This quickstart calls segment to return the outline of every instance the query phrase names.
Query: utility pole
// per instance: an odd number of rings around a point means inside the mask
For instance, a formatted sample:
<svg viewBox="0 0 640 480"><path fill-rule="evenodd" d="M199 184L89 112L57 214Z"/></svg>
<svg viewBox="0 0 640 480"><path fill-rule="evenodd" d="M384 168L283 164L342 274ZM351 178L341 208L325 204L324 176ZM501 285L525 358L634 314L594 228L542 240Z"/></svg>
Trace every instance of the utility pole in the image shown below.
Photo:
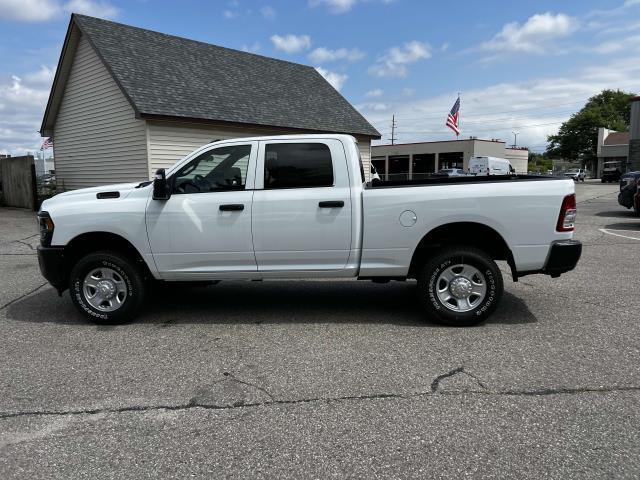
<svg viewBox="0 0 640 480"><path fill-rule="evenodd" d="M395 135L396 124L395 119L395 115L392 115L391 135L391 136L390 140L392 145L394 145L397 139Z"/></svg>
<svg viewBox="0 0 640 480"><path fill-rule="evenodd" d="M516 148L517 146L517 135L520 133L516 131L512 131L512 132L514 136L514 141L513 148Z"/></svg>

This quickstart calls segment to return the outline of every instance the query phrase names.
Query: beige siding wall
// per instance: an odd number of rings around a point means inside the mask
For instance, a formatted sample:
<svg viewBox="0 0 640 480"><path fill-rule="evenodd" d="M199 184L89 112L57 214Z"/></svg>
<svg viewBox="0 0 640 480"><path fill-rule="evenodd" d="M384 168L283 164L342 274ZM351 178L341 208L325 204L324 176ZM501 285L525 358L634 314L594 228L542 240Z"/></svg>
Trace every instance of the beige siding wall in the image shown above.
<svg viewBox="0 0 640 480"><path fill-rule="evenodd" d="M371 172L371 139L358 139L358 144L363 165L365 173L365 177L367 181L369 181Z"/></svg>
<svg viewBox="0 0 640 480"><path fill-rule="evenodd" d="M148 177L146 137L145 122L135 118L134 111L86 39L81 37L54 128L54 149L58 186L67 190L104 184L142 180Z"/></svg>
<svg viewBox="0 0 640 480"><path fill-rule="evenodd" d="M154 121L148 120L147 125L149 148L149 175L153 175L158 168L168 168L189 153L215 139L223 139L265 135L274 135L292 133L280 129L256 128L256 129L201 125L167 121Z"/></svg>
<svg viewBox="0 0 640 480"><path fill-rule="evenodd" d="M168 168L189 153L214 139L221 139L268 135L276 135L300 133L277 128L236 128L224 126L211 126L165 121L154 121L148 120L147 125L149 148L149 175L152 176L158 168ZM370 139L359 139L359 145L367 177L370 171Z"/></svg>

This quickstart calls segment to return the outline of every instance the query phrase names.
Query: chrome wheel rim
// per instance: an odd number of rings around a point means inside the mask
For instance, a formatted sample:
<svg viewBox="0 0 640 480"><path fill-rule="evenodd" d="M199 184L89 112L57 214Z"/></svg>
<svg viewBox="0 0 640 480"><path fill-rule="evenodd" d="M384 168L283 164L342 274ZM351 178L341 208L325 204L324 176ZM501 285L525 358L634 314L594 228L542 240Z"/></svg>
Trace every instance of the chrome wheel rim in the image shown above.
<svg viewBox="0 0 640 480"><path fill-rule="evenodd" d="M446 268L438 277L436 284L436 293L441 303L448 309L455 312L467 312L472 310L482 304L487 292L487 286L485 276L476 268L470 265L461 263Z"/></svg>
<svg viewBox="0 0 640 480"><path fill-rule="evenodd" d="M99 267L90 271L86 276L83 283L83 291L86 301L94 308L103 312L112 312L118 310L125 303L127 296L127 290L124 278L117 272L111 268L103 267Z"/></svg>

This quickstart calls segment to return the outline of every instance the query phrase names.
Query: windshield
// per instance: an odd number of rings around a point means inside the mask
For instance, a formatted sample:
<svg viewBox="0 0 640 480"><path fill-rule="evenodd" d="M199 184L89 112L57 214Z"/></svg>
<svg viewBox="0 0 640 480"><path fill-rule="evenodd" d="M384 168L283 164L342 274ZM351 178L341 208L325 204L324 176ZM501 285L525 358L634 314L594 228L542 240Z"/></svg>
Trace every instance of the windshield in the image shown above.
<svg viewBox="0 0 640 480"><path fill-rule="evenodd" d="M568 173L579 173L579 169L571 169L566 172Z"/></svg>

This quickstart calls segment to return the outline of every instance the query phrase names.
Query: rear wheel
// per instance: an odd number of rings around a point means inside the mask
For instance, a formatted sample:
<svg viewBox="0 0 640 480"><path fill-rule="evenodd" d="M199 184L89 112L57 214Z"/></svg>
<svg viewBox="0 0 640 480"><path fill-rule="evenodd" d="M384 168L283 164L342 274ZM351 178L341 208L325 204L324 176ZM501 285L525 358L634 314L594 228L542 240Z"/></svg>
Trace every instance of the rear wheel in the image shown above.
<svg viewBox="0 0 640 480"><path fill-rule="evenodd" d="M81 313L93 322L111 324L127 322L134 318L142 306L146 291L146 283L142 272L135 262L119 253L104 251L89 254L81 258L76 264L71 271L69 288L72 301Z"/></svg>
<svg viewBox="0 0 640 480"><path fill-rule="evenodd" d="M438 322L453 326L471 326L483 322L495 309L503 293L503 281L501 273L495 262L484 251L471 247L462 246L450 248L438 254L426 263L418 278L419 295L423 306L428 314Z"/></svg>

